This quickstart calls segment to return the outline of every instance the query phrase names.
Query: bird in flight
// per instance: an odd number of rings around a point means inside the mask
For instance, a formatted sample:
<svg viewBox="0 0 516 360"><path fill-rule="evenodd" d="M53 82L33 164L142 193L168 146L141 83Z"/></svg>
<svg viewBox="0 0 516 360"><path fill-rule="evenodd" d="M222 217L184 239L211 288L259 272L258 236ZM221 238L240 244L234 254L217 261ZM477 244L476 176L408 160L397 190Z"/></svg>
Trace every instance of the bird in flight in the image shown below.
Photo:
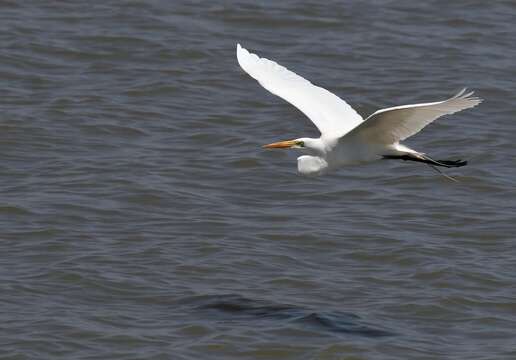
<svg viewBox="0 0 516 360"><path fill-rule="evenodd" d="M317 86L302 77L273 61L259 57L237 44L237 59L241 68L260 83L264 88L294 105L310 119L322 134L319 138L301 138L264 145L264 148L271 149L289 148L302 150L306 154L297 158L298 170L303 175L319 175L343 166L365 163L381 159L394 159L419 162L427 164L451 180L456 180L443 174L436 166L449 168L464 166L468 162L460 160L435 160L423 153L411 149L399 142L413 135L441 116L451 114L477 105L483 101L464 89L451 98L443 101L397 106L379 110L364 119L349 105L345 101L326 89Z"/></svg>

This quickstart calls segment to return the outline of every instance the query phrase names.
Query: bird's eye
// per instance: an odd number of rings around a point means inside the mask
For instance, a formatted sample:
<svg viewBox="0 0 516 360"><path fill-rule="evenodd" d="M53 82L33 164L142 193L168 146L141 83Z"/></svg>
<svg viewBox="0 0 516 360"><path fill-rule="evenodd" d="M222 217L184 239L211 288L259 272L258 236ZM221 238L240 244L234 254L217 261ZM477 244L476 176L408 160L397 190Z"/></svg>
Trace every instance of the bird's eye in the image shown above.
<svg viewBox="0 0 516 360"><path fill-rule="evenodd" d="M298 146L303 147L305 146L304 141L298 141L297 144Z"/></svg>

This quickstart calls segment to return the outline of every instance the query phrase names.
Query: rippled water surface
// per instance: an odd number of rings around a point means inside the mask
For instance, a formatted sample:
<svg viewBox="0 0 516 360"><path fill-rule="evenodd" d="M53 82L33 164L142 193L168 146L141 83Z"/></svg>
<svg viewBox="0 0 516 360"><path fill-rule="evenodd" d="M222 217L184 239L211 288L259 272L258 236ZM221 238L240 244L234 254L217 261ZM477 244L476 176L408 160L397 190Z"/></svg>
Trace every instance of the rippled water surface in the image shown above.
<svg viewBox="0 0 516 360"><path fill-rule="evenodd" d="M516 359L516 150L515 145L516 7L512 1L485 2L476 0L412 2L380 1L156 1L83 2L1 1L0 6L0 157L0 356L7 359ZM234 55L237 42L286 66L346 99L364 116L381 107L442 99L467 85L486 101L476 108L439 120L406 143L437 158L459 157L469 159L469 166L448 171L461 181L453 184L422 164L388 161L347 168L317 179L298 176L295 151L262 151L262 143L318 134L315 128L299 111L265 91L239 68Z"/></svg>

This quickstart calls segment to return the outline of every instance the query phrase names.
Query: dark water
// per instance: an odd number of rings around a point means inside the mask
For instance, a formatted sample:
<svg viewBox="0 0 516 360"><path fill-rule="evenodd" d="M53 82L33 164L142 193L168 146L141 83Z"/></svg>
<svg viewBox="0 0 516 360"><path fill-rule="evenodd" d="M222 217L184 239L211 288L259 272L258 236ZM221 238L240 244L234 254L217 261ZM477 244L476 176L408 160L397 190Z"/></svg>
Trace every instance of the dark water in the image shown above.
<svg viewBox="0 0 516 360"><path fill-rule="evenodd" d="M516 7L512 1L353 2L292 0L288 1L168 1L42 2L1 1L0 6L0 157L0 357L6 359L516 359L516 149L514 144L516 133ZM296 175L295 152L262 151L260 144L318 133L298 111L265 91L239 69L234 55L237 42L290 68L343 97L364 116L380 107L441 99L467 85L486 101L479 107L439 121L408 141L408 145L437 158L464 157L471 165L450 172L462 182L452 183L419 164L384 162L348 168L322 178L306 178Z"/></svg>

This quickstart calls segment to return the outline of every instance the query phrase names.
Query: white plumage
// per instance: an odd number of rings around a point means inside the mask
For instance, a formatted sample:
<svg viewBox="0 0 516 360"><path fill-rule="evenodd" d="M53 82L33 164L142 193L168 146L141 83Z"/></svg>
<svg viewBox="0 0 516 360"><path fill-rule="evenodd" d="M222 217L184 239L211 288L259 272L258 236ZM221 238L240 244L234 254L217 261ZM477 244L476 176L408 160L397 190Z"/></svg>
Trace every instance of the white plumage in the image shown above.
<svg viewBox="0 0 516 360"><path fill-rule="evenodd" d="M445 101L398 106L379 110L364 119L343 100L326 89L319 87L275 62L258 56L249 52L238 44L237 49L237 58L242 69L255 79L267 90L291 103L304 113L319 129L321 137L317 139L302 138L265 145L266 148L299 148L310 154L298 157L298 170L305 175L318 174L341 166L372 161L383 158L419 161L432 165L451 167L462 166L465 162L444 160L436 161L399 143L401 141L415 134L437 118L479 105L482 100L472 96L473 92L466 93L465 89Z"/></svg>
<svg viewBox="0 0 516 360"><path fill-rule="evenodd" d="M366 119L363 124L353 129L352 133L364 138L374 139L378 142L389 144L401 141L417 133L429 124L441 116L455 113L462 110L473 107L479 104L482 100L476 97L472 97L473 92L465 93L467 89L463 89L453 97L443 101L437 102L406 105L399 106L378 110Z"/></svg>
<svg viewBox="0 0 516 360"><path fill-rule="evenodd" d="M316 126L322 134L331 134L335 136L342 136L363 121L362 117L343 100L326 89L314 85L309 81L273 61L252 54L237 44L237 58L242 69L259 82L265 89L289 102L303 112Z"/></svg>

